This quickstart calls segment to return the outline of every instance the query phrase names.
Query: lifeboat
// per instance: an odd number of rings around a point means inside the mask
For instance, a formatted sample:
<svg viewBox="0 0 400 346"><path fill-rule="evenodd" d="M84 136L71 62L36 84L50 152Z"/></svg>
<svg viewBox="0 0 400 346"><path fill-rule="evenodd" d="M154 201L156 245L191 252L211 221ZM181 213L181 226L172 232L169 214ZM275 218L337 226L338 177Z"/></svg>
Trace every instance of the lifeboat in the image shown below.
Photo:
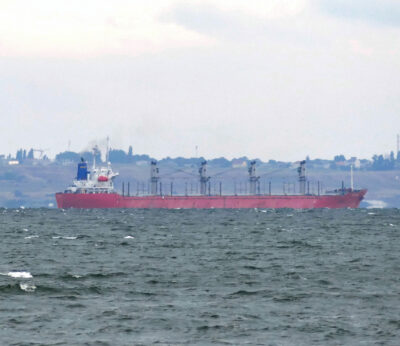
<svg viewBox="0 0 400 346"><path fill-rule="evenodd" d="M98 178L98 182L107 182L108 181L108 177L104 176L99 176Z"/></svg>

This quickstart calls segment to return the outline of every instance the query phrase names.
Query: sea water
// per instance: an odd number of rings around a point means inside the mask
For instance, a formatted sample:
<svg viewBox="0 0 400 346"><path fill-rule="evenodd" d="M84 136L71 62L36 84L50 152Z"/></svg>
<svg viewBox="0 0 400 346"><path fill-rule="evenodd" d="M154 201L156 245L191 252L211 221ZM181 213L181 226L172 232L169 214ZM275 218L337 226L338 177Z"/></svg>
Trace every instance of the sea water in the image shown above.
<svg viewBox="0 0 400 346"><path fill-rule="evenodd" d="M91 210L0 209L0 345L307 345L400 345L400 211L394 209L315 210Z"/></svg>

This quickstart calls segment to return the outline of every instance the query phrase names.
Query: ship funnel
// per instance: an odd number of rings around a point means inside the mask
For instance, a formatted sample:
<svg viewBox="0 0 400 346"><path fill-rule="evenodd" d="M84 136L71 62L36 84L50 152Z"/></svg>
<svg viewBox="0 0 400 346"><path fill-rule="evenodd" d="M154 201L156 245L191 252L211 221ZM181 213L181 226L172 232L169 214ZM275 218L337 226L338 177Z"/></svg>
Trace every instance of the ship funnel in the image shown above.
<svg viewBox="0 0 400 346"><path fill-rule="evenodd" d="M88 173L87 164L84 160L85 159L81 158L81 162L79 164L78 162L77 176L77 180L87 180Z"/></svg>
<svg viewBox="0 0 400 346"><path fill-rule="evenodd" d="M306 169L305 164L306 166L306 161L304 160L300 162L300 165L297 170L299 177L300 193L301 195L305 195L306 185Z"/></svg>
<svg viewBox="0 0 400 346"><path fill-rule="evenodd" d="M250 194L253 195L257 194L257 185L259 181L260 177L258 176L256 176L256 161L254 160L250 162L250 167L248 168L250 187Z"/></svg>
<svg viewBox="0 0 400 346"><path fill-rule="evenodd" d="M201 165L199 169L200 179L200 194L202 195L206 195L207 193L207 182L209 181L210 177L207 176L207 161L203 161L202 163L201 161Z"/></svg>
<svg viewBox="0 0 400 346"><path fill-rule="evenodd" d="M151 176L150 181L151 179L151 194L153 195L157 195L158 189L159 174L159 170L157 166L157 162L154 160L152 160L151 163L150 172Z"/></svg>

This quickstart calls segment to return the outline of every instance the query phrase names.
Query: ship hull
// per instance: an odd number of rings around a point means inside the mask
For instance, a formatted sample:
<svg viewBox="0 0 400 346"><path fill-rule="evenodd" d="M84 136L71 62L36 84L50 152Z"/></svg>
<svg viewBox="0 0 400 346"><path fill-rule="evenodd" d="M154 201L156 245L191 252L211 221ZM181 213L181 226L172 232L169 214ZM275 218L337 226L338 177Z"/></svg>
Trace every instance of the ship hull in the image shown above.
<svg viewBox="0 0 400 346"><path fill-rule="evenodd" d="M151 209L155 208L166 209L204 209L219 208L223 209L250 208L288 208L301 209L324 208L357 208L368 190L362 190L347 193L343 195L323 195L319 196L309 195L276 195L266 196L262 195L232 196L145 196L141 197L135 196L125 196L115 193L82 194L70 193L56 193L56 199L58 208L80 208L84 209L101 208L136 208Z"/></svg>

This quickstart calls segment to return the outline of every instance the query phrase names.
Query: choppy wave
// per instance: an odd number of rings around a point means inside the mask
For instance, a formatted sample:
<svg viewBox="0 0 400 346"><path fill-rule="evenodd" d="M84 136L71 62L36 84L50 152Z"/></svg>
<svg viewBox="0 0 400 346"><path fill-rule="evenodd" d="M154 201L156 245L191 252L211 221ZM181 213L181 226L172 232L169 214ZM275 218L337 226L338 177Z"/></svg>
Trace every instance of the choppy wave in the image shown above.
<svg viewBox="0 0 400 346"><path fill-rule="evenodd" d="M37 235L30 235L32 236L27 236L23 238L26 239L30 239L35 238L39 238L39 236Z"/></svg>
<svg viewBox="0 0 400 346"><path fill-rule="evenodd" d="M83 210L10 209L2 212L1 226L2 232L0 274L1 322L0 344L102 344L106 345L155 344L167 345L214 344L328 345L345 344L398 344L400 319L398 267L400 269L400 214L398 210L379 209L369 210ZM24 236L41 236L24 242Z"/></svg>
<svg viewBox="0 0 400 346"><path fill-rule="evenodd" d="M11 271L5 274L0 274L2 275L6 275L13 278L22 278L26 279L33 278L32 274L30 272L22 271Z"/></svg>
<svg viewBox="0 0 400 346"><path fill-rule="evenodd" d="M28 292L34 292L36 290L36 286L32 284L24 283L20 283L19 285L21 289L22 290Z"/></svg>

